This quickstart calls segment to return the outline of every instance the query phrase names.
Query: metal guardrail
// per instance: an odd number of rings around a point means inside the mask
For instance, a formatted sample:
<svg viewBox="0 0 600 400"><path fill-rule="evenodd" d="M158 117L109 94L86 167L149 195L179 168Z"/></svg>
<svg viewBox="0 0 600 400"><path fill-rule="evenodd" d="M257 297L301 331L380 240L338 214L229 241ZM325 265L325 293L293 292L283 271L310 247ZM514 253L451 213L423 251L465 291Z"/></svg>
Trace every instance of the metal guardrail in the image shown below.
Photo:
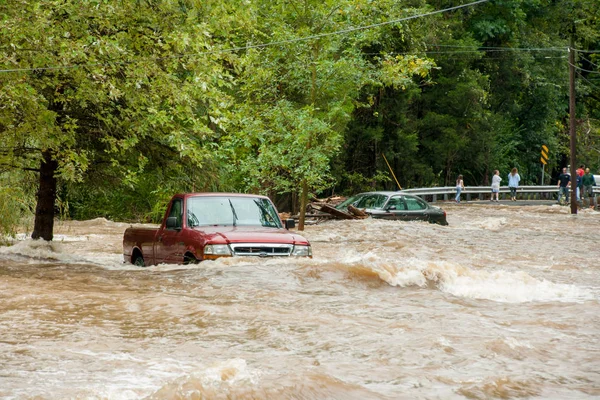
<svg viewBox="0 0 600 400"><path fill-rule="evenodd" d="M556 199L558 195L558 187L554 185L548 186L520 186L517 190L517 198L526 200L543 199ZM438 197L442 197L443 200L453 199L456 194L456 188L452 186L445 187L422 188L408 189L404 189L401 191L422 197L425 196L432 196L432 202L438 201ZM487 198L491 195L491 186L467 186L461 191L461 195L465 195L467 201L470 201L474 196L480 199ZM501 199L511 192L508 186L501 186L499 191ZM594 195L600 195L600 186L594 186Z"/></svg>

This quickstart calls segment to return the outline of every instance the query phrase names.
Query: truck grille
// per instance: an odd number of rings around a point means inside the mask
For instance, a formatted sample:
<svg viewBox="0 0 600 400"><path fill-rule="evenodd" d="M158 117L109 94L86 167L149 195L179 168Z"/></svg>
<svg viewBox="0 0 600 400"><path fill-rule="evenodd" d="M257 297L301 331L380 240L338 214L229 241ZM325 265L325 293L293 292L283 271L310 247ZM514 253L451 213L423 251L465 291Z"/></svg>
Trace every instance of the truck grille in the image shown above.
<svg viewBox="0 0 600 400"><path fill-rule="evenodd" d="M282 256L290 256L294 245L288 244L257 243L235 243L230 245L235 256L259 256L263 257Z"/></svg>

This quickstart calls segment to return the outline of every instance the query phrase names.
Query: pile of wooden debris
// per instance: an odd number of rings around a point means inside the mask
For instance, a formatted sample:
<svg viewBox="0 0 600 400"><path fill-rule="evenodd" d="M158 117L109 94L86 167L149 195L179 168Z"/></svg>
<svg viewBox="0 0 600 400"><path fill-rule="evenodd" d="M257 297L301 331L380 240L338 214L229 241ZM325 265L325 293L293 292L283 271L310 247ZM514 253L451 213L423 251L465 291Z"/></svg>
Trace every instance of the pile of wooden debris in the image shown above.
<svg viewBox="0 0 600 400"><path fill-rule="evenodd" d="M305 218L306 218L305 224L317 224L323 220L336 219L363 219L368 217L368 214L361 210L351 205L349 205L345 210L335 208L347 198L343 197L337 196L335 197L331 197L324 199L314 199L307 207ZM296 219L298 216L294 216Z"/></svg>

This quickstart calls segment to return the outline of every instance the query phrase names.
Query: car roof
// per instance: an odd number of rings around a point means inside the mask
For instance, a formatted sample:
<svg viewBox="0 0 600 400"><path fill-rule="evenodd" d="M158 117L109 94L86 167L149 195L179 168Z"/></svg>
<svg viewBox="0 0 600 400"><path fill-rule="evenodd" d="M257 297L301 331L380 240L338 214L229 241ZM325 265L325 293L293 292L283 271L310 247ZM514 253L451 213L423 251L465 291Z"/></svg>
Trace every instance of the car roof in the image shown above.
<svg viewBox="0 0 600 400"><path fill-rule="evenodd" d="M268 199L268 197L263 195L240 193L216 192L195 192L193 193L180 193L173 196L176 197L181 197L185 198L196 197L242 197L261 198Z"/></svg>
<svg viewBox="0 0 600 400"><path fill-rule="evenodd" d="M402 195L408 195L412 196L414 195L401 191L373 191L371 192L365 192L357 194L358 195L378 194L381 195L389 196L401 194Z"/></svg>

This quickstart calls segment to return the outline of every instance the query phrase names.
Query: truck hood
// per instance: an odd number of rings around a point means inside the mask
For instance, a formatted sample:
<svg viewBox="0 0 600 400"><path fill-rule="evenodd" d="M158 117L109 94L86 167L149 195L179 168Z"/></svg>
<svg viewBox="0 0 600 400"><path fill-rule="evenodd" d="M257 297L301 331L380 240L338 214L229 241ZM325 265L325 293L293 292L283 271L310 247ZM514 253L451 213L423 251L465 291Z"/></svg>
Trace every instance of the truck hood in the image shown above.
<svg viewBox="0 0 600 400"><path fill-rule="evenodd" d="M208 241L214 244L225 243L272 243L302 245L307 245L310 243L302 236L284 229L260 227L206 226L192 228L195 230L203 233Z"/></svg>

